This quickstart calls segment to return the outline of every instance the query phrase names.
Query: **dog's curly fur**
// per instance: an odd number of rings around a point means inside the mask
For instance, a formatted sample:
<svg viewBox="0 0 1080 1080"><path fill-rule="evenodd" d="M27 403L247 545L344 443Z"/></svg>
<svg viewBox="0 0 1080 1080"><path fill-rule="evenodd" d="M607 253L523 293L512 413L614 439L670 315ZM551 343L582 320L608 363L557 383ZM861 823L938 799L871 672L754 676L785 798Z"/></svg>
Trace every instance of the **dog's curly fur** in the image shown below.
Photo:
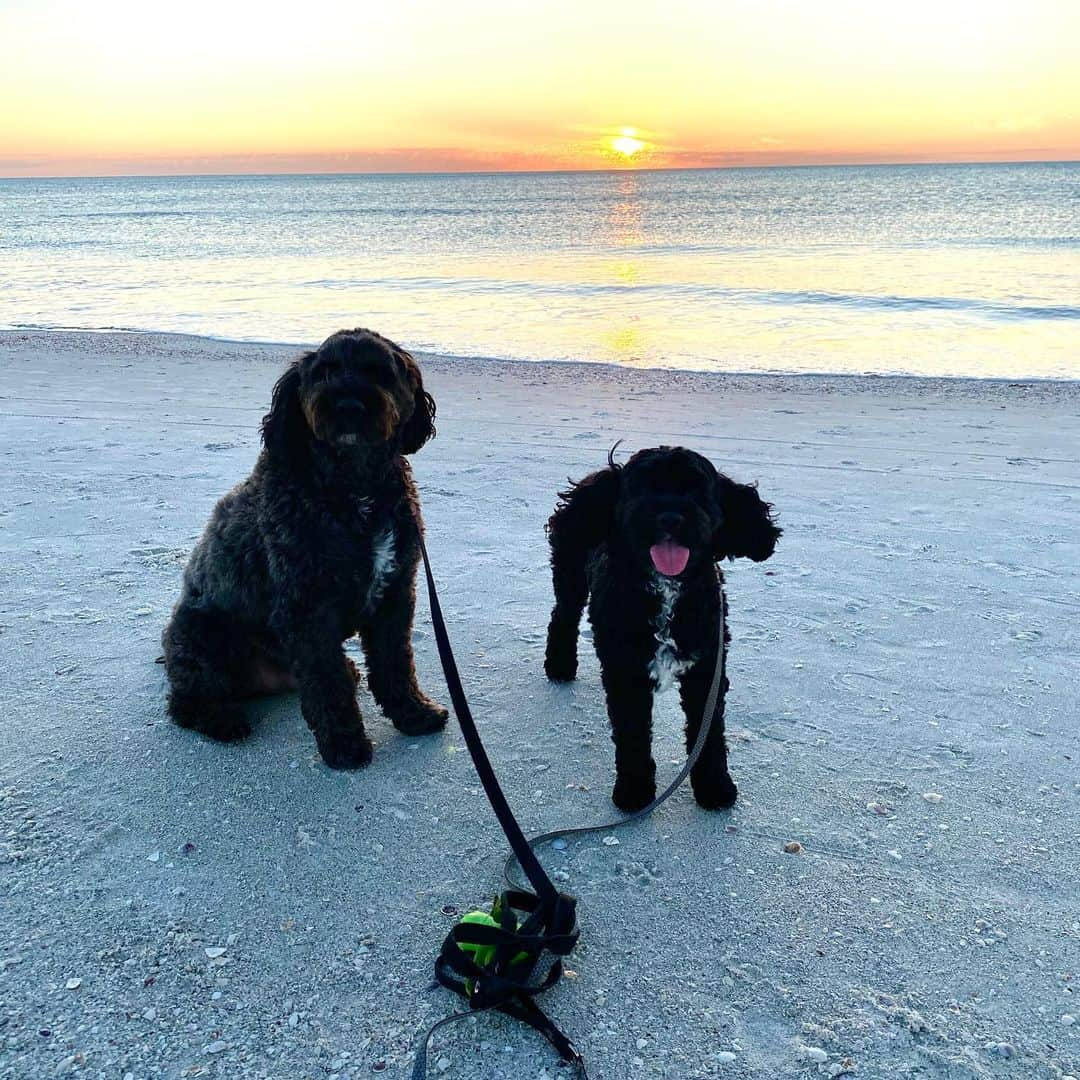
<svg viewBox="0 0 1080 1080"><path fill-rule="evenodd" d="M225 742L242 738L251 730L241 699L298 688L301 708L326 764L337 769L367 765L373 755L354 693L359 674L341 649L344 639L360 633L372 695L395 727L412 736L442 729L449 713L420 692L415 674L411 637L422 512L405 454L413 453L434 435L435 401L425 392L419 368L410 353L375 332L358 329L338 332L291 364L274 388L271 407L261 424L264 446L251 475L219 501L185 571L181 595L163 635L170 715L177 723Z"/></svg>
<svg viewBox="0 0 1080 1080"><path fill-rule="evenodd" d="M761 500L754 486L739 484L717 472L707 458L683 448L661 447L639 451L620 467L609 454L609 467L586 477L564 492L548 524L555 601L548 632L545 667L549 679L566 682L576 677L579 621L587 600L595 647L600 661L616 756L616 778L612 798L617 807L629 812L645 806L656 796L655 765L651 750L653 692L670 678L677 679L686 720L686 741L688 752L697 739L719 649L723 576L715 562L742 556L759 562L771 556L782 530L773 523L771 505ZM724 724L725 677L704 749L690 775L695 797L704 808L729 807L736 801L737 789L728 772ZM681 573L668 577L657 571L649 549L667 540L689 549L689 559ZM723 628L724 651L730 639L726 623Z"/></svg>

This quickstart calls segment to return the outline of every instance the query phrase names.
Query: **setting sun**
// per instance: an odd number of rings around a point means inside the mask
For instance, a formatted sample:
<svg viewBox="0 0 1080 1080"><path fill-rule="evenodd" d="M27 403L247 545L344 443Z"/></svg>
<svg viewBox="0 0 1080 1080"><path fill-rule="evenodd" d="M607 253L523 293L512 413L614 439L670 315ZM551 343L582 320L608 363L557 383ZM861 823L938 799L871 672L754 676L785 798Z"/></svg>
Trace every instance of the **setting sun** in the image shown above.
<svg viewBox="0 0 1080 1080"><path fill-rule="evenodd" d="M623 128L620 134L611 139L611 146L614 151L627 158L632 157L644 148L645 142L635 137L636 133L634 128Z"/></svg>

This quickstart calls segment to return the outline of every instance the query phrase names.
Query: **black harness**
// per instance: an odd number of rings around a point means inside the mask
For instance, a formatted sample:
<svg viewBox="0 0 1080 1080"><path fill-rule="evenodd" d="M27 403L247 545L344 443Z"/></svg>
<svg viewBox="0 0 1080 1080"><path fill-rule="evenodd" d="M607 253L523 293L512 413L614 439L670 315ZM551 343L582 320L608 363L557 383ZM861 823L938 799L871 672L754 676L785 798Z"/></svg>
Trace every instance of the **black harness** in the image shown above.
<svg viewBox="0 0 1080 1080"><path fill-rule="evenodd" d="M720 625L717 663L696 742L684 766L668 787L648 806L617 821L601 825L560 829L527 840L511 811L480 738L465 695L440 606L423 534L418 538L424 563L434 633L452 705L482 785L513 852L506 865L505 876L510 887L495 900L490 914L475 911L455 925L443 943L435 965L436 982L467 999L470 1010L451 1014L431 1027L419 1042L411 1080L425 1080L429 1042L438 1029L479 1010L496 1009L528 1024L546 1038L562 1059L574 1065L581 1080L588 1080L585 1063L580 1053L534 1000L537 994L555 985L563 974L562 959L574 949L579 937L575 898L555 888L533 850L536 845L562 836L607 830L630 823L652 812L674 792L689 773L704 747L724 677L724 595L720 586ZM533 890L515 880L512 872L515 863L522 868Z"/></svg>

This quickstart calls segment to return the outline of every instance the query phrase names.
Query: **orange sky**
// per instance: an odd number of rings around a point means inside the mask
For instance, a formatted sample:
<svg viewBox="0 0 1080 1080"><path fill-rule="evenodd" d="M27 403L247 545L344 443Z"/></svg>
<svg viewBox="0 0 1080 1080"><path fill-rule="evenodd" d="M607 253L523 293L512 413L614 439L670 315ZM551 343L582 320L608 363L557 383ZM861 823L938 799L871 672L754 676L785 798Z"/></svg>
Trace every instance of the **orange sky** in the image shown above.
<svg viewBox="0 0 1080 1080"><path fill-rule="evenodd" d="M1080 159L1080 0L649 0L384 0L380 2L193 0L168 5L140 0L0 0L0 176L197 172L396 171L644 167L879 161ZM624 128L643 146L628 156L612 149Z"/></svg>

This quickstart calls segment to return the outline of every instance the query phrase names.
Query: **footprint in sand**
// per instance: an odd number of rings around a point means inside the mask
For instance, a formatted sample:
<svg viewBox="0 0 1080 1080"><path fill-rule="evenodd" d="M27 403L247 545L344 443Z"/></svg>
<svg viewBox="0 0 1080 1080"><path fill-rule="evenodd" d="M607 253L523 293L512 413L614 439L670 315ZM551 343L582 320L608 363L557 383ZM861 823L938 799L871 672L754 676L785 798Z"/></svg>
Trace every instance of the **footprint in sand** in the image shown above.
<svg viewBox="0 0 1080 1080"><path fill-rule="evenodd" d="M965 748L955 744L941 743L926 751L926 756L936 764L951 766L957 768L970 768L974 761L974 754Z"/></svg>
<svg viewBox="0 0 1080 1080"><path fill-rule="evenodd" d="M128 553L145 565L155 567L163 567L171 565L181 565L187 562L189 550L185 549L148 545L140 548L130 549Z"/></svg>
<svg viewBox="0 0 1080 1080"><path fill-rule="evenodd" d="M895 597L894 602L903 609L905 614L909 616L919 614L933 614L937 612L938 608L931 604L924 601L910 600L900 597Z"/></svg>

